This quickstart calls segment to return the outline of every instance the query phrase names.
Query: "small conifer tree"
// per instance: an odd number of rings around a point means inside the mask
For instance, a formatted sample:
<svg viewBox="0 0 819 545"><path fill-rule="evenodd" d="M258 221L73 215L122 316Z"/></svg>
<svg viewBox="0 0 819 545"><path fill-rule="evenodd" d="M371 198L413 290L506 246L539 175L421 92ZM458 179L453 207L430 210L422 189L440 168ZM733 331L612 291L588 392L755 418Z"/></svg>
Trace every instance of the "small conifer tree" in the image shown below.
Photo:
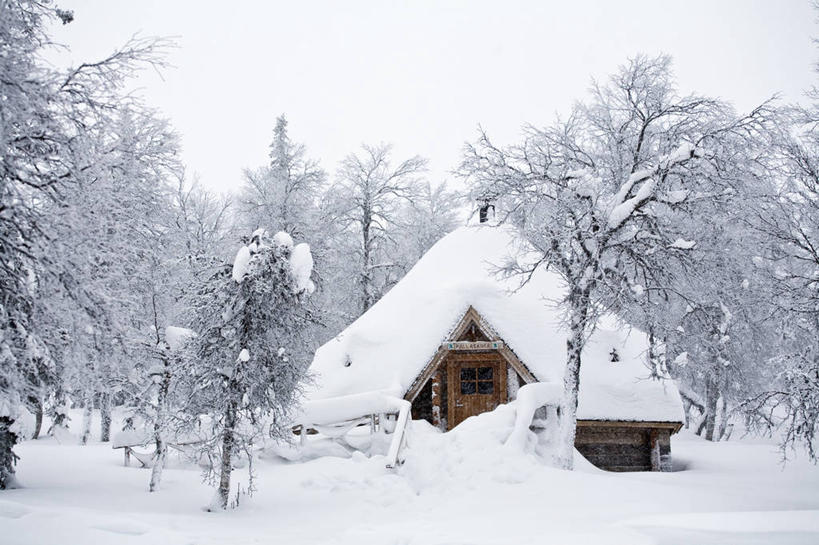
<svg viewBox="0 0 819 545"><path fill-rule="evenodd" d="M252 469L253 448L264 434L274 438L284 438L288 414L293 407L309 362L309 352L303 334L313 319L303 300L314 290L311 279L312 258L308 244L293 245L291 236L282 232L271 237L261 228L252 234L249 244L239 249L232 271L226 266L205 283L195 302L197 337L191 344L192 405L187 412L206 421L209 440L204 445L205 455L213 461L207 475L218 484L212 509L226 509L231 503L231 473L237 462L243 459ZM248 491L253 492L251 471Z"/></svg>

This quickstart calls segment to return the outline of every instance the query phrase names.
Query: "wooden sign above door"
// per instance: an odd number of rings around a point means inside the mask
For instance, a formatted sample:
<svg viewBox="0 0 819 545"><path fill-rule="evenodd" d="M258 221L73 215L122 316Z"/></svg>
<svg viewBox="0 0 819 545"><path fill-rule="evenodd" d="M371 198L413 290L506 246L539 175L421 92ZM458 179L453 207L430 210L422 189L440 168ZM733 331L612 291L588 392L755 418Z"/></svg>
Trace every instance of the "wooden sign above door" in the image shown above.
<svg viewBox="0 0 819 545"><path fill-rule="evenodd" d="M446 350L465 351L476 351L497 350L503 348L503 341L449 341L442 343L442 347Z"/></svg>

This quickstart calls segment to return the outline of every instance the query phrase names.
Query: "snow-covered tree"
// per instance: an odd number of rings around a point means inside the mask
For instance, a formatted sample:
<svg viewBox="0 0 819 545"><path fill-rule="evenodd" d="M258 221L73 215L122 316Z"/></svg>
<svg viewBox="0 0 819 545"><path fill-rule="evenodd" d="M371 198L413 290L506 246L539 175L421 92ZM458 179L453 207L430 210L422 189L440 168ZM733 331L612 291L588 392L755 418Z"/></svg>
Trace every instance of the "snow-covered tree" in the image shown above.
<svg viewBox="0 0 819 545"><path fill-rule="evenodd" d="M183 416L179 412L184 370L183 349L193 332L173 324L186 323L192 318L186 303L189 296L224 260L228 224L229 200L212 195L195 184L186 187L180 174L175 191L167 191L172 198L172 207L158 206L151 220L156 222L145 240L150 246L141 249L141 265L132 269L139 271L135 279L127 282L138 305L127 310L133 326L128 332L129 366L115 376L126 405L132 410L130 420L151 431L155 448L149 487L151 493L159 489L170 442L186 435ZM170 190L170 184L161 184L161 178L156 180L162 190Z"/></svg>
<svg viewBox="0 0 819 545"><path fill-rule="evenodd" d="M383 243L375 244L381 262L390 263L389 267L374 271L371 280L376 282L374 302L403 276L433 244L457 226L463 199L444 184L418 183L410 199L402 199L396 205ZM315 301L323 327L318 330L317 345L322 344L361 314L361 266L359 261L350 257L362 255L362 239L355 226L346 219L337 222L339 200L332 187L328 192L317 229L319 248L314 253L320 266Z"/></svg>
<svg viewBox="0 0 819 545"><path fill-rule="evenodd" d="M617 294L629 294L635 269L649 269L648 277L660 279L663 271L653 269L650 257L660 247L686 247L665 218L707 183L709 188L720 185L724 162L737 160L738 146L726 142L748 137L764 119L765 107L743 117L736 117L729 106L717 100L698 96L679 96L674 87L669 57L637 57L621 68L606 85L593 84L591 102L576 105L568 119L543 129L528 127L523 143L504 149L494 146L484 133L477 144L469 146L460 170L478 198L496 198L503 218L518 225L540 258L532 267L547 266L559 272L567 283L566 318L569 329L564 401L561 413L561 464L571 468L572 462L582 349L596 322L598 311Z"/></svg>
<svg viewBox="0 0 819 545"><path fill-rule="evenodd" d="M233 220L233 202L230 197L213 193L201 187L196 178L191 184L186 184L183 177L180 177L174 199L175 218L173 223L176 233L182 240L184 259L191 277L195 281L202 281L213 273L215 269L228 258L229 241Z"/></svg>
<svg viewBox="0 0 819 545"><path fill-rule="evenodd" d="M434 185L427 182L418 184L416 193L412 201L404 205L399 218L396 222L398 230L396 236L399 240L399 249L404 262L403 268L406 272L441 238L455 229L458 224L458 214L463 205L463 199L461 195L451 190L446 183Z"/></svg>
<svg viewBox="0 0 819 545"><path fill-rule="evenodd" d="M744 156L755 160L733 166L733 172L726 172L726 163L718 179L719 186L710 187L709 179L703 179L682 204L664 217L668 228L677 237L669 247L659 246L643 260L652 265L635 268L629 282L632 289L619 298L619 313L627 322L648 331L651 344L649 352L650 368L653 376L671 375L677 382L686 406L701 417L697 430L710 440L718 440L724 435L729 420L749 393L756 391L765 359L771 354L770 323L770 285L754 266L754 260L766 243L763 237L748 228L749 203L755 201L767 181L747 165L760 163L769 150L763 139L758 139L755 150L751 141L742 141Z"/></svg>
<svg viewBox="0 0 819 545"><path fill-rule="evenodd" d="M3 159L0 163L0 351L0 477L0 490L13 484L13 466L17 456L11 450L21 435L16 423L21 405L32 392L29 377L38 375L29 353L32 343L37 344L38 333L32 321L39 249L46 235L42 232L43 222L38 203L56 197L58 186L69 173L62 163L68 145L62 122L54 115L47 115L60 102L54 87L56 75L46 72L37 64L40 47L45 40L44 21L58 14L52 9L29 2L3 2L0 6L0 41L5 49L0 61L0 153ZM65 21L71 20L70 14L65 13Z"/></svg>
<svg viewBox="0 0 819 545"><path fill-rule="evenodd" d="M111 123L111 114L128 102L121 91L125 80L141 64L162 65L161 43L154 40L134 40L101 61L79 65L64 72L54 70L40 59L43 48L51 43L44 29L52 19L69 23L74 15L44 2L6 0L0 4L0 42L4 47L0 62L0 154L0 250L0 350L3 371L0 375L0 417L4 422L0 440L0 487L11 483L14 456L10 450L20 433L15 432L18 411L27 398L44 395L40 387L51 379L41 376L44 370L53 368L49 346L50 338L35 304L44 285L56 285L78 304L83 304L86 295L70 268L56 257L50 246L54 239L50 211L55 203L62 203L67 190L98 163L98 138Z"/></svg>
<svg viewBox="0 0 819 545"><path fill-rule="evenodd" d="M218 482L214 508L227 508L230 503L232 469L243 456L249 465L253 459L253 448L265 434L279 440L286 438L287 416L293 407L308 365L310 352L303 335L312 322L312 315L303 300L314 290L311 278L313 262L309 246L304 243L294 245L291 236L281 231L271 238L264 229L258 229L238 252L232 269L226 266L206 281L193 301L196 317L193 328L199 335L190 343L192 351L188 359L194 393L185 411L193 417L208 416L209 439L203 448L211 460L219 460L208 471Z"/></svg>
<svg viewBox="0 0 819 545"><path fill-rule="evenodd" d="M239 200L239 214L238 223L245 229L265 228L273 232L281 230L302 238L312 238L317 207L317 198L319 189L326 179L326 174L320 167L317 161L306 158L306 150L304 145L293 142L288 135L288 122L283 114L276 121L273 140L270 145L269 162L267 166L252 170L247 168L244 173L244 182Z"/></svg>
<svg viewBox="0 0 819 545"><path fill-rule="evenodd" d="M82 304L64 304L58 325L71 331L72 345L66 362L71 382L65 386L85 408L81 437L83 444L89 439L92 408L99 407L101 415L101 438L106 441L110 435L110 411L112 397L128 389L132 371L148 365L150 348L155 343L156 309L160 311L160 327L164 326L178 286L172 277L182 250L174 248L179 239L174 235L172 189L181 170L177 160L178 147L176 138L165 120L136 103L121 106L118 116L99 129L91 148L97 159L67 190L60 205L49 209L56 238L50 245L50 252L71 271L81 295L71 297ZM66 297L63 285L55 284L51 292L42 294L52 301Z"/></svg>
<svg viewBox="0 0 819 545"><path fill-rule="evenodd" d="M337 179L328 193L333 221L341 229L352 234L357 240L353 248L355 259L355 277L357 281L359 312L363 313L379 299L381 295L399 279L400 264L396 262L392 253L396 246L396 222L400 219L401 207L413 199L417 191L418 176L426 169L426 160L418 156L410 157L393 168L390 160L391 146L383 144L376 146L363 145L361 153L348 155L342 162L337 173Z"/></svg>
<svg viewBox="0 0 819 545"><path fill-rule="evenodd" d="M774 329L778 334L777 352L769 361L773 370L764 389L747 400L744 406L753 424L763 429L771 430L783 428L783 454L790 447L804 445L813 461L817 459L816 434L819 423L819 306L819 128L819 105L803 108L791 108L770 141L776 157L770 169L771 189L752 203L748 226L763 235L769 242L757 255L757 266L768 276L773 310ZM819 101L819 91L815 90L808 96Z"/></svg>

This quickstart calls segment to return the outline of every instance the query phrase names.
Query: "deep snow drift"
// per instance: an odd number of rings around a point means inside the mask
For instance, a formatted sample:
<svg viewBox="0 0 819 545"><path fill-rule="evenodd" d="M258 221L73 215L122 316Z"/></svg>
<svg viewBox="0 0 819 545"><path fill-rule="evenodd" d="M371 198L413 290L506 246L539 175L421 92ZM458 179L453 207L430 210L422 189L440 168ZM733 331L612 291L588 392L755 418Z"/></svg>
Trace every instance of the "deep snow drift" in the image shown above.
<svg viewBox="0 0 819 545"><path fill-rule="evenodd" d="M22 457L17 474L26 488L0 492L0 542L6 545L33 544L245 544L256 543L380 545L592 543L596 544L814 544L819 542L819 468L797 458L781 468L776 447L768 441L750 439L712 444L684 432L673 438L676 473L609 474L580 463L573 473L548 467L537 453L537 440L522 452L503 446L514 424L514 409L504 405L494 412L469 419L452 432L443 435L422 422L412 422L405 463L397 472L384 469L384 456L321 457L308 462L289 463L268 455L257 462L258 492L234 511L217 514L201 511L213 492L201 482L198 468L173 462L165 472L161 492L148 494L149 471L122 465L122 455L107 444L58 444L52 439L26 442L17 448ZM339 454L349 450L337 444Z"/></svg>

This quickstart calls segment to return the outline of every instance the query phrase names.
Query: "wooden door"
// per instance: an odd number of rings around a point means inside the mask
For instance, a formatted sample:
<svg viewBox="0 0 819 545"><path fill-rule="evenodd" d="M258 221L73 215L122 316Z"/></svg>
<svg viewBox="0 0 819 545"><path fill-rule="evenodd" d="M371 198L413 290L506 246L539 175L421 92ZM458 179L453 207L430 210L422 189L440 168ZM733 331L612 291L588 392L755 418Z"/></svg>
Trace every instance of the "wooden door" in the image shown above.
<svg viewBox="0 0 819 545"><path fill-rule="evenodd" d="M497 352L486 353L451 353L447 359L448 429L452 429L468 417L492 410L507 400L506 371L505 362Z"/></svg>

